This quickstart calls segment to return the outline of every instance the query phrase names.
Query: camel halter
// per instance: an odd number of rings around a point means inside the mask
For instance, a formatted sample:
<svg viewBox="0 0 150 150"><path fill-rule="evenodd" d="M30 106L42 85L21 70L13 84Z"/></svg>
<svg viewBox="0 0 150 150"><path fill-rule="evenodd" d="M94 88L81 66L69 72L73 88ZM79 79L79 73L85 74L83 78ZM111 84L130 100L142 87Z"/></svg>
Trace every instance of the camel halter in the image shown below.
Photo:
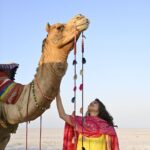
<svg viewBox="0 0 150 150"><path fill-rule="evenodd" d="M82 31L82 41L81 45L82 59L81 57L82 66L80 71L81 79L82 77L82 82L79 87L79 89L82 93L81 92L82 96L82 150L86 150L85 149L83 145L84 141L83 137L83 133L84 119L84 113L83 115L84 111L84 65L86 62L86 60L84 56L84 39L85 37ZM77 88L77 82L76 84L77 78L77 43L76 45L77 41L76 33L75 32L74 45L74 58L73 62L74 68L74 86L73 90L74 92L74 96L71 101L72 101L73 104L74 102L74 114L76 117L76 104L77 100L76 102ZM75 136L75 140L77 140L76 132L74 130ZM74 142L77 143L77 141ZM76 127L76 124L75 125ZM76 150L76 147L75 148Z"/></svg>

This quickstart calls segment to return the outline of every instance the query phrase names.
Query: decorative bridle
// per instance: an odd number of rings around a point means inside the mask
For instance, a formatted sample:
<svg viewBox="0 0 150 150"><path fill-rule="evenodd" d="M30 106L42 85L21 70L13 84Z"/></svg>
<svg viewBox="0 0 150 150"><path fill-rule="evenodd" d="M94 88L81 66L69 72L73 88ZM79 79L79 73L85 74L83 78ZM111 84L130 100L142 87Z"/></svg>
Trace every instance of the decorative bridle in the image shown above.
<svg viewBox="0 0 150 150"><path fill-rule="evenodd" d="M79 89L82 93L82 150L85 150L84 145L83 147L84 139L83 135L84 119L84 65L86 62L86 60L84 56L84 41L85 37L82 31L82 41L81 45L82 59L81 57L82 66L80 71L81 79L82 77L82 82L79 87ZM74 81L74 85L73 89L74 93L74 96L71 101L72 101L73 104L74 102L74 114L76 118L76 104L77 100L76 102L77 97L76 99L77 91L77 81L76 83L77 79L77 46L76 42L77 44L77 40L76 33L78 31L75 31L74 46L74 58L73 62L74 68L74 78L73 76ZM77 143L77 139L76 132L74 129L75 139L76 140L75 143ZM76 128L76 124L75 122L75 126ZM76 150L76 147L75 148Z"/></svg>
<svg viewBox="0 0 150 150"><path fill-rule="evenodd" d="M40 86L37 79L35 78L36 79L32 81L30 85L28 98L27 103L26 117L26 150L28 150L28 124L29 122L27 121L28 119L28 111L29 103L30 93L32 89L33 97L35 102L35 106L39 109L43 111L44 111L49 108L43 107L41 107L38 103L37 98L35 94L35 82L36 84L38 89L41 95L48 101L52 101L52 98L48 96L45 95ZM81 45L82 59L81 57L82 66L80 71L81 79L82 77L82 82L79 87L79 89L82 93L82 150L86 150L85 149L83 145L84 139L83 140L83 135L84 117L84 65L86 62L86 60L84 56L84 39L85 37L82 31L82 41ZM76 85L77 77L77 43L77 37L76 35L78 31L77 30L75 26L74 46L74 58L73 62L74 68L74 86L73 90L74 92L74 96L71 101L74 103L74 110L75 114L74 114L76 117L76 102L77 84ZM40 117L40 133L39 146L39 150L41 150L42 136L42 114ZM77 140L77 138L74 139ZM76 131L75 134L76 136ZM77 142L76 140L75 142Z"/></svg>

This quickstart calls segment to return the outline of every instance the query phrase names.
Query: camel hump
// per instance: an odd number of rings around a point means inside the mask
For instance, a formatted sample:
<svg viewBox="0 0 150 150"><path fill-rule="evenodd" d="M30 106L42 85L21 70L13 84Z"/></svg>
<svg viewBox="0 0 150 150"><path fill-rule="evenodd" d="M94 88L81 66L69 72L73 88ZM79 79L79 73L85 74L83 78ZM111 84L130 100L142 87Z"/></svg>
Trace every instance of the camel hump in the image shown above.
<svg viewBox="0 0 150 150"><path fill-rule="evenodd" d="M3 77L5 75L6 76L10 79L14 81L15 79L15 75L17 70L19 66L19 64L15 63L10 63L8 64L0 64L0 77L3 73Z"/></svg>

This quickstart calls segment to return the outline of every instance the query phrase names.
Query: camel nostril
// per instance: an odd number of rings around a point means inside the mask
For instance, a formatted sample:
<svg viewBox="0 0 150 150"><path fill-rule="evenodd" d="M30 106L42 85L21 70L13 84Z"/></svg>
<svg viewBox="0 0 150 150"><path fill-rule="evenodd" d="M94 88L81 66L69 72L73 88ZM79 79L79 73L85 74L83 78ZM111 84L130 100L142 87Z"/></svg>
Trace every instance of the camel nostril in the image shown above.
<svg viewBox="0 0 150 150"><path fill-rule="evenodd" d="M86 20L89 25L90 22L87 18Z"/></svg>
<svg viewBox="0 0 150 150"><path fill-rule="evenodd" d="M76 19L82 19L84 16L82 14L78 14L76 17Z"/></svg>
<svg viewBox="0 0 150 150"><path fill-rule="evenodd" d="M81 19L81 16L77 16L76 19Z"/></svg>

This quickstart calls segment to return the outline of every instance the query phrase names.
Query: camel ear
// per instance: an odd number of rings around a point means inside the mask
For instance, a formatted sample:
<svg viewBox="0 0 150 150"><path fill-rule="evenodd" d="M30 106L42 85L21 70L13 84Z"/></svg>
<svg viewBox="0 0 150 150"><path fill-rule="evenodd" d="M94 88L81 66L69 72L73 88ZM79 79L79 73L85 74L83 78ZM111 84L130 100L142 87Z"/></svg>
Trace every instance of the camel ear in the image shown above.
<svg viewBox="0 0 150 150"><path fill-rule="evenodd" d="M46 27L46 31L49 32L50 31L50 27L51 27L49 23L47 23Z"/></svg>

